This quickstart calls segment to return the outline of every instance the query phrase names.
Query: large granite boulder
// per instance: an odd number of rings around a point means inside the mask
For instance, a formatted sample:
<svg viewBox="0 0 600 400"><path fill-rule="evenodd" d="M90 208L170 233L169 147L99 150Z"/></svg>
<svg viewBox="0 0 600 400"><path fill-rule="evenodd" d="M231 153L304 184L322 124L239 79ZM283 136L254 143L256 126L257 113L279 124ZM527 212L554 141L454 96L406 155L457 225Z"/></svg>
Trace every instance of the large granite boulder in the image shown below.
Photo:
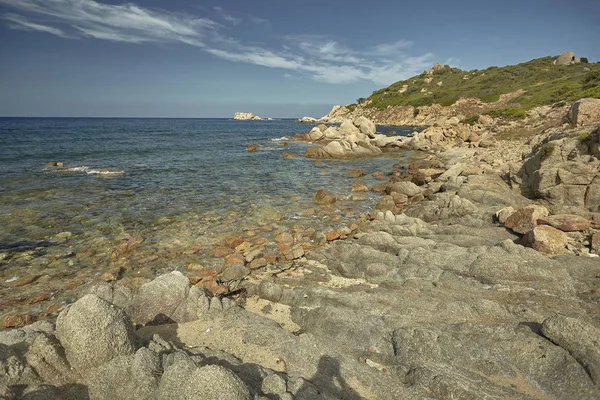
<svg viewBox="0 0 600 400"><path fill-rule="evenodd" d="M189 358L181 358L167 368L166 368L161 380L158 393L158 398L166 400L177 400L181 399L198 400L219 400L223 399L240 400L250 400L252 397L248 389L242 381L233 373L229 370L223 367L215 365L208 365L200 368Z"/></svg>
<svg viewBox="0 0 600 400"><path fill-rule="evenodd" d="M65 350L66 356L71 366L82 374L107 362L118 356L133 354L135 350L135 341L133 325L125 313L121 309L106 301L94 295L88 294L77 301L71 307L60 314L56 324L56 335Z"/></svg>
<svg viewBox="0 0 600 400"><path fill-rule="evenodd" d="M76 370L72 369L66 358L64 349L60 343L53 335L43 333L38 335L30 347L26 355L26 359L28 363L45 382L57 386L76 382L79 378Z"/></svg>
<svg viewBox="0 0 600 400"><path fill-rule="evenodd" d="M571 125L574 127L586 125L592 125L600 122L600 99L592 98L584 98L573 103L568 112L567 117Z"/></svg>
<svg viewBox="0 0 600 400"><path fill-rule="evenodd" d="M600 162L598 158L598 129L585 135L576 137L552 136L544 138L527 157L516 177L520 183L521 191L526 197L543 199L554 205L566 205L586 208L590 211L596 212L600 211Z"/></svg>
<svg viewBox="0 0 600 400"><path fill-rule="evenodd" d="M370 138L375 138L376 130L376 126L374 122L367 118L363 116L360 117L353 121L353 123L363 134L368 136Z"/></svg>
<svg viewBox="0 0 600 400"><path fill-rule="evenodd" d="M398 182L391 183L387 186L386 190L387 194L396 193L402 194L406 196L410 199L423 194L424 190L412 182L410 181L402 181Z"/></svg>
<svg viewBox="0 0 600 400"><path fill-rule="evenodd" d="M326 145L321 147L321 146L310 147L306 150L305 155L308 158L343 158L366 157L373 156L381 154L381 149L367 141L351 142L344 140L332 141Z"/></svg>
<svg viewBox="0 0 600 400"><path fill-rule="evenodd" d="M136 399L145 400L156 399L155 394L158 389L161 367L160 356L146 347L142 347L135 354L117 357L105 364L97 368L87 376L85 382L89 389L90 398L100 400L119 400Z"/></svg>
<svg viewBox="0 0 600 400"><path fill-rule="evenodd" d="M354 125L351 121L347 120L340 125L339 130L341 137L346 140L352 142L357 142L361 140L365 140L366 136L356 127Z"/></svg>
<svg viewBox="0 0 600 400"><path fill-rule="evenodd" d="M576 61L575 53L568 51L567 51L556 58L553 62L553 64L558 65L570 65L575 63Z"/></svg>
<svg viewBox="0 0 600 400"><path fill-rule="evenodd" d="M189 279L180 272L175 271L158 277L152 281L141 286L133 302L133 320L136 324L163 323L176 322L180 323L195 320L210 309L210 298L203 290L191 285Z"/></svg>

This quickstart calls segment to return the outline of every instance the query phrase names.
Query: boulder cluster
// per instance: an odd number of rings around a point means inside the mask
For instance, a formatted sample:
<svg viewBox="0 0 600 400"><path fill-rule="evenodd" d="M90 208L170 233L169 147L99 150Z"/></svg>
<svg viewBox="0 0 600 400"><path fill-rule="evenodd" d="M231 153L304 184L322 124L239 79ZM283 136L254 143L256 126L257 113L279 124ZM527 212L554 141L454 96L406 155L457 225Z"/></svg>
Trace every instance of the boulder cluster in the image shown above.
<svg viewBox="0 0 600 400"><path fill-rule="evenodd" d="M241 362L231 355L205 348L193 350L184 348L163 339L157 333L145 339L135 332L137 327L168 323L181 323L203 319L223 318L227 313L234 314L239 308L227 298L219 299L191 285L188 279L178 272L163 275L143 286L134 294L123 287L104 284L95 288L92 293L84 296L59 315L55 325L42 321L21 328L0 332L0 398L47 399L228 399L243 400L276 398L281 399L292 398L286 376L259 366L244 369Z"/></svg>
<svg viewBox="0 0 600 400"><path fill-rule="evenodd" d="M398 149L402 141L400 137L390 137L376 133L376 126L372 121L365 117L360 117L352 121L346 120L338 127L321 124L305 134L296 135L294 139L302 141L309 141L318 145L308 148L304 155L309 158L343 158L366 157L379 155L385 150L394 149Z"/></svg>

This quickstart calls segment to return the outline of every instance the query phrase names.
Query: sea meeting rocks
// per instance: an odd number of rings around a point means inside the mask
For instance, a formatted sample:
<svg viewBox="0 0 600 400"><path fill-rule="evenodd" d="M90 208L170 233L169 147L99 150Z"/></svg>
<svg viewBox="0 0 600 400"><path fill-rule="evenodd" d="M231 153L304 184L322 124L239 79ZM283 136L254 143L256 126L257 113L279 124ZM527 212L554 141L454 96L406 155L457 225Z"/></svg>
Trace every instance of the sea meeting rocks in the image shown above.
<svg viewBox="0 0 600 400"><path fill-rule="evenodd" d="M192 274L205 273L205 278L223 279L220 270L197 266L184 272L169 272L138 288L124 289L120 281L102 284L61 312L56 325L41 322L0 332L0 393L9 398L88 398L97 399L154 398L311 399L599 399L600 258L592 254L599 250L600 215L594 201L595 175L590 181L586 167L598 163L596 126L570 128L561 124L565 111L552 129L536 123L549 118L545 112L527 121L529 137L508 138L494 134L493 146L478 147L478 141L442 140L443 146L415 157L409 169L396 168L378 190L390 198L395 210L374 211L347 230L338 229L327 244L304 248L298 241L306 230L300 227L276 233L277 244L294 259L275 261L270 269L256 269L249 275L232 281L224 293L212 293L191 283ZM240 264L261 256L244 237L224 237L218 251L236 254ZM558 240L539 248L549 230ZM551 168L561 180L541 179Z"/></svg>

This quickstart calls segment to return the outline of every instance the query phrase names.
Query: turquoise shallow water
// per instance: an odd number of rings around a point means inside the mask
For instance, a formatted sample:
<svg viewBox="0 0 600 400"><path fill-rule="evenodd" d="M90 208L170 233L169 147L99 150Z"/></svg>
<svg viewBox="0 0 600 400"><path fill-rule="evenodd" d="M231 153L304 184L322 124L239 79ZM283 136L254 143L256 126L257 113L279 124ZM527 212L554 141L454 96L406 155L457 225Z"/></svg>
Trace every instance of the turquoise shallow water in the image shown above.
<svg viewBox="0 0 600 400"><path fill-rule="evenodd" d="M343 161L327 160L320 166L302 156L308 144L283 140L284 136L308 131L311 127L291 120L269 121L237 121L222 119L56 119L0 118L0 253L9 253L51 243L80 252L84 249L104 246L108 249L123 235L142 236L147 244L213 236L226 232L247 230L263 224L264 213L277 212L285 216L274 229L294 224L314 225L326 223L329 218L338 224L372 207L378 196L369 192L348 201L353 180L347 177L347 170L359 167L368 173L364 180L368 185L376 182L369 174L378 170L390 172L394 163L405 162L399 154L367 160ZM326 213L304 213L314 206L313 195L321 187L337 194L342 201ZM0 255L0 267L23 266L26 258ZM124 174L107 176L89 173L99 169L121 170ZM63 161L66 169L47 167L49 161ZM56 244L56 234L69 231L68 239ZM247 143L259 144L259 151L251 153L246 150ZM296 155L295 159L282 158L284 152Z"/></svg>

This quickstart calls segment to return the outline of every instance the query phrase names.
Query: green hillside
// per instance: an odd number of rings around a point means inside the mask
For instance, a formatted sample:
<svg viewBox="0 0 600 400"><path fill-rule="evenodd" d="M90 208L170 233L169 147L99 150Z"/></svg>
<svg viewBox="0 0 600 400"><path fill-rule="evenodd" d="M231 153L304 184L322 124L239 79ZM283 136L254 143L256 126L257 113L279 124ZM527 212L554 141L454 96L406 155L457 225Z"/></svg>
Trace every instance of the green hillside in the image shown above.
<svg viewBox="0 0 600 400"><path fill-rule="evenodd" d="M434 104L449 106L455 103L460 97L476 97L487 103L499 101L500 95L525 90L524 94L510 100L510 108L522 112L536 106L552 104L587 97L600 98L600 63L593 64L583 63L572 65L552 65L552 57L544 57L516 65L501 67L490 67L485 70L464 71L456 68L443 68L436 71L425 72L407 80L397 82L386 88L374 92L367 100L372 100L365 106L381 109L391 106L411 105L416 107Z"/></svg>

